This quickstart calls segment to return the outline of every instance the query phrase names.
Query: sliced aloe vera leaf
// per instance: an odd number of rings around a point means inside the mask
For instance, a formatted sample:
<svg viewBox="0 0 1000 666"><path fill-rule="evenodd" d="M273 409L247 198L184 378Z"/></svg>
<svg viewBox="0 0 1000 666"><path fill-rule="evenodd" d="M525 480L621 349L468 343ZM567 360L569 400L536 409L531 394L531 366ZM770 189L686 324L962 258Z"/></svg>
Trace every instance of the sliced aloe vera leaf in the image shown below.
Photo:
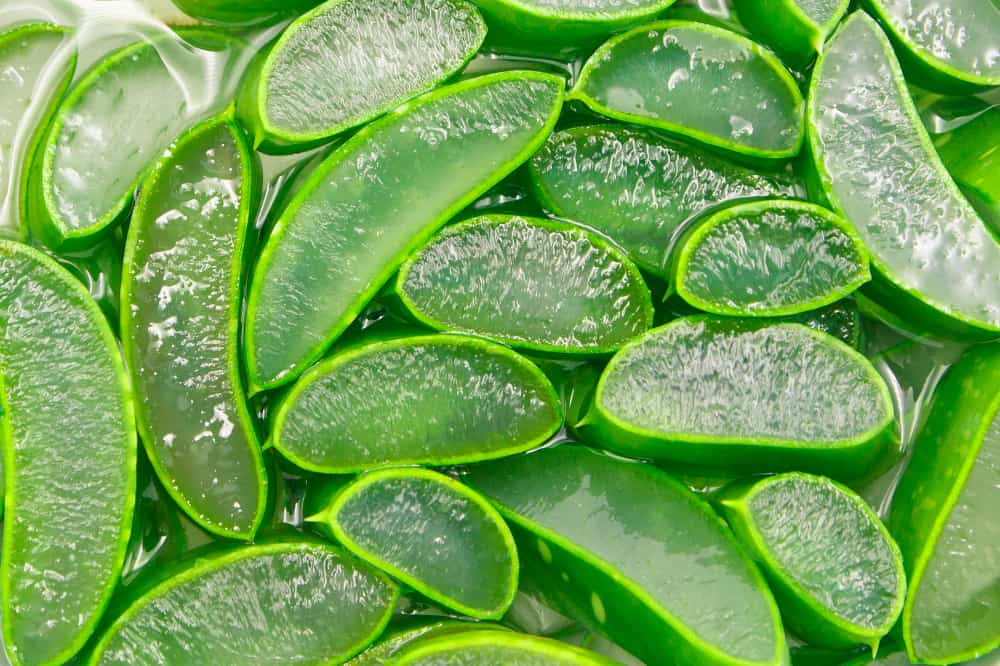
<svg viewBox="0 0 1000 666"><path fill-rule="evenodd" d="M391 664L395 666L495 666L499 664L515 664L522 666L615 666L616 662L591 651L552 639L505 631L479 630L429 638L415 642L402 652Z"/></svg>
<svg viewBox="0 0 1000 666"><path fill-rule="evenodd" d="M6 488L2 562L3 639L14 666L59 665L75 655L94 629L118 580L125 557L135 500L137 457L131 393L116 342L103 314L84 288L70 273L36 250L18 243L0 240L0 407Z"/></svg>
<svg viewBox="0 0 1000 666"><path fill-rule="evenodd" d="M434 329L463 331L497 339L518 348L562 354L588 354L613 352L628 340L652 326L653 314L651 296L638 270L622 252L600 236L575 225L519 216L492 215L479 217L446 229L401 266L395 290L413 317Z"/></svg>
<svg viewBox="0 0 1000 666"><path fill-rule="evenodd" d="M762 578L709 505L678 481L650 465L615 458L575 445L563 445L507 460L473 466L464 479L493 500L514 531L524 571L554 607L609 638L650 665L682 663L713 665L786 664L788 656L777 608Z"/></svg>
<svg viewBox="0 0 1000 666"><path fill-rule="evenodd" d="M877 302L907 313L906 319L947 336L965 338L1000 338L1000 245L948 175L917 115L889 42L876 22L861 12L854 13L829 41L814 70L808 108L810 146L822 196L856 229L872 255L873 279L869 293Z"/></svg>
<svg viewBox="0 0 1000 666"><path fill-rule="evenodd" d="M685 223L724 203L749 198L793 195L796 189L790 177L780 174L761 174L713 155L663 138L647 130L611 125L591 125L571 128L553 133L530 163L532 185L543 206L553 214L587 225L617 242L640 267L654 276L666 278L669 272L667 257L672 240Z"/></svg>
<svg viewBox="0 0 1000 666"><path fill-rule="evenodd" d="M1000 180L997 176L1000 171L1000 105L985 111L972 120L947 133L935 137L934 143L938 153L950 174L966 193L970 193L1000 217Z"/></svg>
<svg viewBox="0 0 1000 666"><path fill-rule="evenodd" d="M237 3L230 0L170 0L191 17L202 21L230 26L243 26L274 21L310 9L318 4L323 0L241 0Z"/></svg>
<svg viewBox="0 0 1000 666"><path fill-rule="evenodd" d="M410 253L422 245L449 219L529 158L545 139L559 115L564 85L562 78L537 72L510 71L473 78L436 90L370 124L347 141L317 168L281 215L261 254L249 295L246 332L248 369L252 385L261 390L290 382L319 357L346 328ZM413 168L413 155L421 155L420 169Z"/></svg>
<svg viewBox="0 0 1000 666"><path fill-rule="evenodd" d="M372 343L344 351L310 370L291 390L275 416L271 442L284 456L303 469L326 473L349 473L386 465L418 464L447 465L501 457L528 450L544 442L560 428L562 420L558 398L545 375L529 361L502 346L481 339L457 335L427 335Z"/></svg>
<svg viewBox="0 0 1000 666"><path fill-rule="evenodd" d="M737 0L735 4L742 24L746 26L757 39L771 47L790 66L800 69L808 65L821 50L825 41L847 12L850 4L849 0Z"/></svg>
<svg viewBox="0 0 1000 666"><path fill-rule="evenodd" d="M95 645L88 666L233 663L276 664L340 664L367 646L386 628L400 590L382 574L327 544L294 541L248 546L199 557L137 597L111 624Z"/></svg>
<svg viewBox="0 0 1000 666"><path fill-rule="evenodd" d="M821 207L806 202L769 200L733 206L716 213L694 227L680 244L673 267L672 289L687 303L701 310L715 314L741 316L781 316L797 314L831 304L852 292L870 279L868 253L857 233L845 221Z"/></svg>
<svg viewBox="0 0 1000 666"><path fill-rule="evenodd" d="M618 120L649 126L744 156L771 160L791 158L798 153L803 141L803 101L795 81L781 63L765 48L731 31L707 24L684 21L666 21L638 27L608 40L587 61L569 98L579 100L595 112Z"/></svg>
<svg viewBox="0 0 1000 666"><path fill-rule="evenodd" d="M895 492L889 520L890 529L902 551L910 582L902 622L902 633L910 658L921 663L948 664L970 659L1000 647L1000 527L995 518L1000 489L1000 349L994 345L972 349L948 370L936 389L925 426L916 437L913 456Z"/></svg>
<svg viewBox="0 0 1000 666"><path fill-rule="evenodd" d="M762 322L694 316L675 320L627 344L609 363L601 377L590 410L576 429L586 438L624 455L742 471L777 471L798 469L853 479L865 475L897 448L893 410L888 387L869 362L860 354L837 339L799 324Z"/></svg>
<svg viewBox="0 0 1000 666"><path fill-rule="evenodd" d="M872 509L854 492L826 478L797 472L768 477L759 481L739 482L722 490L717 497L724 516L769 580L788 628L810 644L830 648L847 648L859 644L870 645L873 655L902 612L906 586L906 577L899 548Z"/></svg>

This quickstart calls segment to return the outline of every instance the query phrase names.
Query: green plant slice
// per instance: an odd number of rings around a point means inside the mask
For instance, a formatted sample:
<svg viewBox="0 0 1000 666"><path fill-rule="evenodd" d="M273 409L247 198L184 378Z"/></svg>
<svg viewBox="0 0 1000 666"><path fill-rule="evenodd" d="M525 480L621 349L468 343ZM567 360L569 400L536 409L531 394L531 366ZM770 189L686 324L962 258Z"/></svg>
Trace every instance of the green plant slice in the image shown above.
<svg viewBox="0 0 1000 666"><path fill-rule="evenodd" d="M594 652L552 639L506 631L480 630L429 638L415 642L389 663L393 666L493 666L513 664L520 666L613 666L617 663Z"/></svg>
<svg viewBox="0 0 1000 666"><path fill-rule="evenodd" d="M485 215L445 229L401 266L395 291L414 319L435 329L462 331L496 339L521 349L564 354L596 354L613 352L628 340L650 328L653 318L652 299L639 271L620 250L601 237L575 225L513 215Z"/></svg>
<svg viewBox="0 0 1000 666"><path fill-rule="evenodd" d="M948 175L920 121L887 38L875 22L862 12L854 13L828 43L814 70L808 108L810 148L824 198L854 227L870 251L873 270L872 297L907 313L908 320L952 337L993 338L1000 336L1000 245Z"/></svg>
<svg viewBox="0 0 1000 666"><path fill-rule="evenodd" d="M105 609L124 562L135 500L137 447L132 411L132 397L116 342L104 316L81 283L51 259L26 245L0 240L0 407L6 492L2 560L3 639L13 666L55 665L64 663L83 646Z"/></svg>
<svg viewBox="0 0 1000 666"><path fill-rule="evenodd" d="M221 24L227 26L244 26L267 22L273 22L285 17L307 10L319 4L322 0L241 0L237 4L230 0L170 0L186 14L200 21Z"/></svg>
<svg viewBox="0 0 1000 666"><path fill-rule="evenodd" d="M842 478L862 477L896 448L895 426L889 389L864 356L833 337L799 324L695 316L679 319L651 331L622 348L603 371L589 412L577 429L584 437L623 455L743 471L779 471L797 468Z"/></svg>
<svg viewBox="0 0 1000 666"><path fill-rule="evenodd" d="M361 345L337 354L309 371L291 390L275 416L271 442L284 456L303 469L326 473L350 473L387 465L421 464L447 465L506 456L528 450L546 441L563 424L559 402L550 382L535 365L505 347L482 339L456 335L427 335Z"/></svg>
<svg viewBox="0 0 1000 666"><path fill-rule="evenodd" d="M393 576L435 602L467 616L483 619L500 619L512 603L517 587L518 558L513 538L503 519L487 501L463 485L440 473L416 468L381 470L365 474L340 492L326 510L310 519L355 555Z"/></svg>
<svg viewBox="0 0 1000 666"><path fill-rule="evenodd" d="M568 99L577 99L597 113L619 120L653 127L727 151L758 159L786 159L798 154L803 138L803 102L795 81L781 63L765 48L731 31L708 24L684 21L665 21L639 27L606 41L587 61Z"/></svg>
<svg viewBox="0 0 1000 666"><path fill-rule="evenodd" d="M910 659L921 663L950 664L973 658L1000 646L1000 587L997 573L1000 569L1000 528L993 519L1000 489L1000 347L988 346L970 350L947 372L936 389L927 420L914 445L914 453L894 495L888 526L902 549L910 582L902 622L902 633Z"/></svg>
<svg viewBox="0 0 1000 666"><path fill-rule="evenodd" d="M311 175L281 215L262 252L249 293L246 336L248 371L253 388L272 388L293 380L334 342L411 252L425 243L444 223L529 158L545 139L559 115L564 85L562 78L537 72L509 71L470 79L436 90L366 126L335 151ZM420 169L413 169L413 155L421 156Z"/></svg>
<svg viewBox="0 0 1000 666"><path fill-rule="evenodd" d="M722 490L717 498L725 518L770 581L787 627L810 644L830 648L848 648L859 644L870 645L873 655L902 612L906 581L900 550L869 505L852 491L824 477L795 472L770 477L754 482L739 482Z"/></svg>
<svg viewBox="0 0 1000 666"><path fill-rule="evenodd" d="M382 574L348 557L331 545L303 541L247 546L198 558L137 598L115 619L97 643L89 659L88 666L234 663L324 665L342 663L367 646L386 628L400 590Z"/></svg>
<svg viewBox="0 0 1000 666"><path fill-rule="evenodd" d="M788 657L778 611L763 579L709 505L680 483L651 465L621 460L570 443L527 455L472 467L464 479L494 501L515 532L524 573L539 587L547 603L615 642L651 666L681 663L713 665L786 664Z"/></svg>
<svg viewBox="0 0 1000 666"><path fill-rule="evenodd" d="M214 533L234 538L251 539L262 519L268 495L260 445L247 407L240 374L239 338L244 244L256 205L255 163L241 129L225 117L203 123L182 136L153 168L142 187L131 220L123 267L121 325L123 347L137 394L137 416L146 451L162 483L176 502L199 524Z"/></svg>
<svg viewBox="0 0 1000 666"><path fill-rule="evenodd" d="M821 50L825 41L847 12L850 4L849 0L737 0L735 4L741 23L748 28L753 35L772 48L790 66L800 69L810 64Z"/></svg>
<svg viewBox="0 0 1000 666"><path fill-rule="evenodd" d="M680 244L673 268L672 289L687 303L703 311L723 315L768 317L797 314L831 304L852 292L870 279L867 250L851 226L824 208L805 202L769 200L733 206L714 214L693 228Z"/></svg>
<svg viewBox="0 0 1000 666"><path fill-rule="evenodd" d="M1000 106L988 109L972 120L934 139L935 147L948 171L966 194L971 194L1000 218L1000 180L997 176L1000 170Z"/></svg>
<svg viewBox="0 0 1000 666"><path fill-rule="evenodd" d="M657 277L665 278L669 275L668 250L679 231L688 222L723 204L749 198L795 195L794 182L783 174L761 174L715 156L661 137L648 130L614 125L591 125L555 131L530 163L529 172L535 193L545 209L556 215L591 227L619 244L642 269Z"/></svg>

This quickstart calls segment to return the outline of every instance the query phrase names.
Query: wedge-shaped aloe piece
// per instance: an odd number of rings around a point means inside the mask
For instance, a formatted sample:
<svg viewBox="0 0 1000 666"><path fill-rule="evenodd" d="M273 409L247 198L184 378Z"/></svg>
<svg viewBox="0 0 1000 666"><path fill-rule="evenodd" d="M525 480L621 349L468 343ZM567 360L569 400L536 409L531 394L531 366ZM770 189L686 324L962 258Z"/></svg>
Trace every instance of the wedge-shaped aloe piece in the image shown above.
<svg viewBox="0 0 1000 666"><path fill-rule="evenodd" d="M382 574L350 558L331 545L303 541L247 546L194 559L134 600L103 634L89 659L88 666L234 663L319 665L341 663L371 643L386 627L400 590Z"/></svg>
<svg viewBox="0 0 1000 666"><path fill-rule="evenodd" d="M754 481L739 482L723 489L718 497L724 516L770 581L787 627L813 645L843 649L859 644L870 645L873 655L901 613L907 584L899 549L872 509L852 491L823 477L793 472Z"/></svg>
<svg viewBox="0 0 1000 666"><path fill-rule="evenodd" d="M867 359L837 339L799 324L759 322L698 316L675 320L627 344L611 361L600 378L589 413L577 427L586 438L624 455L730 469L762 471L802 469L844 478L861 477L896 447L895 428L889 390Z"/></svg>
<svg viewBox="0 0 1000 666"><path fill-rule="evenodd" d="M594 652L552 639L506 631L480 630L428 638L414 643L406 649L392 662L393 666L496 666L502 664L516 664L522 666L613 666L617 663Z"/></svg>
<svg viewBox="0 0 1000 666"><path fill-rule="evenodd" d="M593 111L612 118L660 129L738 154L761 159L786 159L798 154L803 138L803 99L794 80L780 62L765 48L731 31L703 23L683 21L665 21L636 28L608 40L587 61L569 98L580 100Z"/></svg>
<svg viewBox="0 0 1000 666"><path fill-rule="evenodd" d="M755 37L772 48L790 66L800 69L809 64L821 50L825 41L847 12L850 4L849 0L737 0L735 4L742 24L748 28Z"/></svg>
<svg viewBox="0 0 1000 666"><path fill-rule="evenodd" d="M997 176L1000 171L1000 106L995 106L983 112L971 121L935 138L935 146L950 174L969 196L979 201L1000 218L1000 180Z"/></svg>
<svg viewBox="0 0 1000 666"><path fill-rule="evenodd" d="M412 315L419 321L436 329L464 331L494 338L520 348L564 354L610 353L651 326L653 315L651 297L637 268L623 253L600 236L575 225L517 216L494 215L480 217L447 229L402 265L395 290Z"/></svg>
<svg viewBox="0 0 1000 666"><path fill-rule="evenodd" d="M920 663L949 664L966 660L1000 647L1000 526L995 519L1000 493L1000 347L990 346L973 349L950 368L936 390L926 424L915 441L913 457L894 495L889 522L890 530L901 547L910 581L901 630L911 659Z"/></svg>
<svg viewBox="0 0 1000 666"><path fill-rule="evenodd" d="M471 485L492 499L515 531L524 571L554 607L606 636L651 665L681 663L712 665L786 664L788 657L777 609L762 578L709 505L677 481L653 466L614 458L576 445L563 445L524 456L473 467L465 478Z"/></svg>
<svg viewBox="0 0 1000 666"><path fill-rule="evenodd" d="M344 351L309 371L292 389L275 416L271 442L283 455L304 469L327 473L348 473L389 464L417 464L448 465L511 455L540 445L560 428L562 420L558 399L550 383L536 366L503 346L480 339L456 335L431 335L376 342Z"/></svg>
<svg viewBox="0 0 1000 666"><path fill-rule="evenodd" d="M242 286L243 247L249 221L254 212L255 166L242 132L234 123L223 118L200 125L181 137L145 180L130 225L122 278L122 341L137 393L137 414L144 445L162 483L178 504L198 523L216 534L250 540L259 525L268 496L260 448L245 401L239 367L239 326Z"/></svg>
<svg viewBox="0 0 1000 666"><path fill-rule="evenodd" d="M553 133L545 145L531 161L530 170L533 187L543 206L556 215L587 225L607 236L623 247L640 267L655 276L664 278L668 275L667 253L672 241L684 223L722 204L746 198L773 196L791 196L795 191L791 179L783 175L760 174L717 157L660 137L646 130L610 125L577 127Z"/></svg>
<svg viewBox="0 0 1000 666"><path fill-rule="evenodd" d="M232 0L170 0L188 15L201 21L222 24L228 26L242 26L278 20L282 18L312 8L323 0L241 0L237 3Z"/></svg>
<svg viewBox="0 0 1000 666"><path fill-rule="evenodd" d="M487 501L463 485L440 473L416 468L380 470L363 475L344 489L324 511L310 519L355 555L393 576L437 603L468 616L484 619L500 619L511 604L517 589L518 558L513 538L503 519Z"/></svg>
<svg viewBox="0 0 1000 666"><path fill-rule="evenodd" d="M874 20L857 11L830 40L814 71L809 103L809 142L823 197L854 226L872 255L873 278L871 296L882 305L905 312L908 321L952 337L1000 338L1000 245L948 175L921 124L889 42Z"/></svg>
<svg viewBox="0 0 1000 666"><path fill-rule="evenodd" d="M671 288L690 305L715 314L743 316L780 316L797 314L833 303L855 290L870 279L867 250L852 227L839 217L816 205L792 201L763 201L734 206L712 215L688 233L677 251Z"/></svg>
<svg viewBox="0 0 1000 666"><path fill-rule="evenodd" d="M259 259L249 297L247 320L247 355L251 383L260 390L292 381L339 336L411 252L423 244L445 222L525 161L544 141L560 112L564 80L543 73L511 71L466 80L430 93L364 128L327 158L308 179L280 217ZM413 168L413 155L420 155L420 169Z"/></svg>
<svg viewBox="0 0 1000 666"><path fill-rule="evenodd" d="M135 500L136 442L130 390L116 342L104 316L81 283L51 259L26 245L0 240L0 439L3 449L6 486L2 562L2 616L4 645L14 666L61 665L83 646L102 614L120 574L127 547Z"/></svg>

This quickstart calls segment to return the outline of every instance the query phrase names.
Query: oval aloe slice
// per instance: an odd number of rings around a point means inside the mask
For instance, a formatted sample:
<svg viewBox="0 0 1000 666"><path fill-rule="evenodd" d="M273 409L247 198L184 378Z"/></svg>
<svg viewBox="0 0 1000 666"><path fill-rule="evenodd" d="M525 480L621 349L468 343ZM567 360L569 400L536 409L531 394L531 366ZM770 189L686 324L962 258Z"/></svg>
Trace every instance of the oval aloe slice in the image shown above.
<svg viewBox="0 0 1000 666"><path fill-rule="evenodd" d="M569 98L578 99L595 112L617 120L650 126L738 154L761 159L786 159L798 154L803 138L802 97L792 76L768 50L733 32L707 24L683 21L666 21L638 27L606 42L587 61Z"/></svg>
<svg viewBox="0 0 1000 666"><path fill-rule="evenodd" d="M387 625L400 590L379 572L349 558L333 546L308 542L292 542L250 546L199 558L137 598L110 626L95 646L88 666L231 663L324 665L343 662L372 642Z"/></svg>
<svg viewBox="0 0 1000 666"><path fill-rule="evenodd" d="M995 519L1000 493L1000 347L990 346L973 349L950 368L937 388L927 420L914 445L914 453L894 495L888 526L902 550L910 582L901 630L911 659L920 663L949 664L970 659L1000 647L1000 586L996 583L1000 557L1000 526Z"/></svg>
<svg viewBox="0 0 1000 666"><path fill-rule="evenodd" d="M742 316L780 316L797 314L831 304L852 292L870 279L867 250L851 226L824 208L804 202L764 201L734 206L713 215L694 228L681 244L673 270L672 289L685 301L696 308L715 314Z"/></svg>
<svg viewBox="0 0 1000 666"><path fill-rule="evenodd" d="M949 336L965 338L1000 338L1000 245L948 175L920 121L887 38L874 20L857 11L831 39L814 69L809 105L810 147L824 197L854 227L870 251L874 271L871 295L882 305L907 312L907 320Z"/></svg>
<svg viewBox="0 0 1000 666"><path fill-rule="evenodd" d="M0 412L6 486L2 560L3 641L14 666L56 665L69 660L83 645L98 622L118 580L125 557L134 508L137 458L131 394L116 342L104 316L81 283L51 259L26 245L0 240Z"/></svg>
<svg viewBox="0 0 1000 666"><path fill-rule="evenodd" d="M241 130L233 122L218 118L183 134L145 180L130 225L123 270L121 331L123 346L137 392L137 414L144 445L158 476L175 501L199 524L216 534L250 540L262 518L268 494L260 447L245 401L239 365L239 321L241 308L243 251L248 224L254 212L255 165Z"/></svg>
<svg viewBox="0 0 1000 666"><path fill-rule="evenodd" d="M715 156L665 139L645 130L611 125L592 125L554 132L529 165L533 187L542 205L553 214L587 225L617 242L643 270L665 279L669 274L668 249L678 231L687 222L724 203L752 197L793 196L794 186L790 178L779 174L767 175L758 173Z"/></svg>
<svg viewBox="0 0 1000 666"><path fill-rule="evenodd" d="M563 445L524 456L472 467L465 478L472 486L492 499L511 525L518 543L523 570L554 607L607 637L652 666L680 663L715 665L786 664L788 656L777 608L762 578L709 505L677 481L651 465L613 458L576 445Z"/></svg>
<svg viewBox="0 0 1000 666"><path fill-rule="evenodd" d="M433 335L378 342L347 350L310 370L292 389L276 414L271 442L287 458L304 469L326 473L349 473L386 465L418 464L447 465L512 455L540 445L559 429L562 421L559 403L551 384L537 367L507 348L479 339L456 335Z"/></svg>
<svg viewBox="0 0 1000 666"><path fill-rule="evenodd" d="M601 237L574 225L518 216L493 215L480 217L446 229L402 266L395 289L403 303L417 320L438 330L454 330L484 335L524 349L567 354L608 353L652 325L653 312L651 297L637 269L623 253Z"/></svg>
<svg viewBox="0 0 1000 666"><path fill-rule="evenodd" d="M850 4L849 0L737 0L735 4L742 24L764 43L773 48L783 61L796 68L800 69L808 65L821 50L825 41L847 12Z"/></svg>
<svg viewBox="0 0 1000 666"><path fill-rule="evenodd" d="M305 183L282 214L261 253L249 295L246 332L249 373L252 385L261 390L290 382L319 357L345 329L406 258L450 218L529 158L544 140L559 114L564 84L561 78L541 73L512 71L469 79L430 93L364 128L333 153ZM420 155L420 169L413 168L413 155Z"/></svg>
<svg viewBox="0 0 1000 666"><path fill-rule="evenodd" d="M810 644L830 648L846 648L859 644L869 645L875 655L881 638L890 631L902 610L907 581L898 547L871 508L852 491L828 479L801 473L788 473L753 482L740 482L722 490L718 499L726 519L770 581L787 627Z"/></svg>
<svg viewBox="0 0 1000 666"><path fill-rule="evenodd" d="M617 663L596 653L555 640L507 631L483 630L461 632L457 634L428 638L414 643L405 650L392 662L393 666L496 666L502 664L516 664L520 666L613 666Z"/></svg>
<svg viewBox="0 0 1000 666"><path fill-rule="evenodd" d="M844 478L861 478L895 449L895 428L889 390L866 358L835 338L798 324L688 317L657 328L623 347L603 371L590 411L577 428L588 438L623 455L745 471L809 470Z"/></svg>
<svg viewBox="0 0 1000 666"><path fill-rule="evenodd" d="M390 574L430 599L462 614L482 619L500 619L511 604L517 589L518 560L513 538L500 515L480 496L447 476L433 471L411 468L378 471L363 475L337 495L325 511L309 519L357 556Z"/></svg>

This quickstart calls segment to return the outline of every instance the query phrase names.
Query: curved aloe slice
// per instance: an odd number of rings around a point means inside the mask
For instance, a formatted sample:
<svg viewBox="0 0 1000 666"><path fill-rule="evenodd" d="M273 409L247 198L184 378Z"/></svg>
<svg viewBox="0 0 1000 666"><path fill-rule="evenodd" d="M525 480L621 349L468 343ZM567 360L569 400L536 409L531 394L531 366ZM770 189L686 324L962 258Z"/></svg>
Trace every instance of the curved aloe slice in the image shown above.
<svg viewBox="0 0 1000 666"><path fill-rule="evenodd" d="M494 338L520 348L556 353L608 353L652 325L653 312L651 297L637 269L622 252L602 238L575 225L517 216L494 215L480 217L445 230L404 264L397 279L396 291L415 319L438 330L458 330Z"/></svg>
<svg viewBox="0 0 1000 666"><path fill-rule="evenodd" d="M763 201L734 206L713 215L694 228L681 244L674 265L672 287L681 298L694 307L716 314L743 316L780 316L797 314L833 303L852 292L870 279L867 251L857 234L846 222L819 206L802 202Z"/></svg>
<svg viewBox="0 0 1000 666"><path fill-rule="evenodd" d="M338 494L326 510L311 518L352 553L388 573L434 601L468 616L484 619L499 619L510 605L516 592L518 563L513 537L500 515L480 496L445 475L431 471L412 468L376 471L362 476Z"/></svg>
<svg viewBox="0 0 1000 666"><path fill-rule="evenodd" d="M850 4L849 0L736 0L736 5L740 21L760 40L774 49L783 61L796 68L801 68L809 64L821 50L825 41L847 12Z"/></svg>
<svg viewBox="0 0 1000 666"><path fill-rule="evenodd" d="M123 270L121 327L123 346L137 392L137 416L147 453L167 491L194 520L210 531L230 537L250 539L259 525L267 498L266 481L259 445L246 405L239 370L238 330L241 304L243 248L247 227L254 212L254 163L241 130L229 120L212 120L183 135L145 180L131 220Z"/></svg>
<svg viewBox="0 0 1000 666"><path fill-rule="evenodd" d="M500 664L516 664L524 666L615 666L616 662L590 651L551 639L505 631L480 630L430 638L415 642L405 650L392 662L393 666L443 666L447 664L466 666L496 666Z"/></svg>
<svg viewBox="0 0 1000 666"><path fill-rule="evenodd" d="M902 551L910 581L902 623L903 635L910 658L921 663L948 664L966 660L1000 647L1000 587L996 584L1000 556L1000 526L995 519L1000 493L1000 350L995 345L972 350L950 368L936 390L927 422L915 441L913 457L895 493L889 521L890 528Z"/></svg>
<svg viewBox="0 0 1000 666"><path fill-rule="evenodd" d="M553 133L545 145L531 161L530 172L534 189L543 206L554 214L589 226L616 241L641 268L656 276L666 278L668 274L667 253L673 239L684 223L726 202L755 197L794 195L794 185L786 176L760 174L707 153L683 146L644 130L611 125L577 127Z"/></svg>
<svg viewBox="0 0 1000 666"><path fill-rule="evenodd" d="M14 666L61 664L75 654L93 631L118 580L125 556L134 507L137 461L132 399L118 348L105 318L84 287L46 255L21 244L0 240L0 412L6 486L2 560L3 639Z"/></svg>
<svg viewBox="0 0 1000 666"><path fill-rule="evenodd" d="M656 329L626 345L611 361L600 378L591 408L578 430L613 451L632 456L732 469L767 471L802 469L849 479L865 475L895 447L893 411L888 388L869 362L855 350L829 336L798 324L688 317Z"/></svg>
<svg viewBox="0 0 1000 666"><path fill-rule="evenodd" d="M400 590L380 573L347 557L334 546L308 542L289 542L245 547L200 558L141 595L112 623L93 650L88 666L233 663L318 665L344 662L380 635L389 620Z"/></svg>
<svg viewBox="0 0 1000 666"><path fill-rule="evenodd" d="M722 490L718 498L726 519L769 579L786 623L796 635L814 645L840 649L859 644L870 645L874 655L881 638L889 632L902 610L907 582L899 549L871 508L856 493L825 478L793 472L753 482L741 482Z"/></svg>
<svg viewBox="0 0 1000 666"><path fill-rule="evenodd" d="M505 347L476 338L454 335L431 335L379 342L350 349L313 368L294 386L276 414L271 441L280 452L303 469L327 473L354 472L388 464L421 464L444 465L501 457L528 450L546 441L561 425L560 405L551 384L537 367Z"/></svg>
<svg viewBox="0 0 1000 666"><path fill-rule="evenodd" d="M606 42L588 59L569 98L578 99L597 113L616 119L657 128L739 154L762 159L784 159L797 155L803 140L802 97L793 78L769 51L734 32L706 24L683 21L666 21L638 27Z"/></svg>
<svg viewBox="0 0 1000 666"><path fill-rule="evenodd" d="M424 243L446 221L529 158L547 136L561 109L563 79L547 74L513 71L473 78L435 91L365 127L337 150L311 175L280 217L259 259L249 297L247 319L247 354L251 384L262 390L292 381L339 336L409 254ZM413 168L413 155L421 155L420 168Z"/></svg>
<svg viewBox="0 0 1000 666"><path fill-rule="evenodd" d="M1000 216L1000 180L997 176L1000 170L1000 107L992 107L965 124L935 138L935 147L949 173L962 188Z"/></svg>
<svg viewBox="0 0 1000 666"><path fill-rule="evenodd" d="M229 26L244 26L267 21L272 21L312 8L323 0L241 0L237 4L231 0L170 0L188 15L199 20Z"/></svg>
<svg viewBox="0 0 1000 666"><path fill-rule="evenodd" d="M515 531L524 570L554 606L612 640L651 665L681 663L713 665L785 664L788 657L777 609L762 578L708 504L670 476L649 465L613 458L576 445L563 445L524 456L473 467L466 478L471 485L492 499Z"/></svg>
<svg viewBox="0 0 1000 666"><path fill-rule="evenodd" d="M888 41L876 23L862 12L855 12L829 42L814 71L808 111L810 146L825 198L854 226L871 253L874 273L871 293L879 303L907 312L907 320L955 337L1000 337L1000 246L948 175L921 124Z"/></svg>

